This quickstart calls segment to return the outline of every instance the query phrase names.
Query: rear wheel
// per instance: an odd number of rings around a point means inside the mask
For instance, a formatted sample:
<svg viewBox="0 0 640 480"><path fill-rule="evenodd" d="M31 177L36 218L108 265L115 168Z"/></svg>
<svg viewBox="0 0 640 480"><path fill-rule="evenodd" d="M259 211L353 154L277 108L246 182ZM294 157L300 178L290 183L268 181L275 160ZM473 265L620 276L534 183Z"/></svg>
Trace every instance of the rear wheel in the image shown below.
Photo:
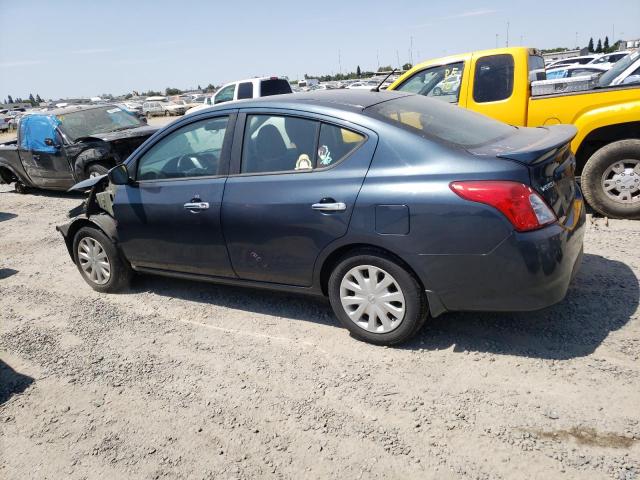
<svg viewBox="0 0 640 480"><path fill-rule="evenodd" d="M171 114L169 110L165 110L164 115L166 116L170 116Z"/></svg>
<svg viewBox="0 0 640 480"><path fill-rule="evenodd" d="M582 173L581 182L585 197L589 204L598 212L603 215L614 218L640 218L640 140L630 139L611 143L597 150L588 161Z"/></svg>
<svg viewBox="0 0 640 480"><path fill-rule="evenodd" d="M341 322L355 337L377 345L392 345L406 341L416 334L423 325L427 316L427 302L426 297L419 284L412 274L392 259L377 252L362 252L345 258L337 264L330 276L328 287L330 302L335 313Z"/></svg>
<svg viewBox="0 0 640 480"><path fill-rule="evenodd" d="M100 230L90 227L83 227L75 234L73 248L75 262L83 278L94 290L107 293L116 292L124 289L129 285L132 275L132 271L130 267L122 257L111 240Z"/></svg>

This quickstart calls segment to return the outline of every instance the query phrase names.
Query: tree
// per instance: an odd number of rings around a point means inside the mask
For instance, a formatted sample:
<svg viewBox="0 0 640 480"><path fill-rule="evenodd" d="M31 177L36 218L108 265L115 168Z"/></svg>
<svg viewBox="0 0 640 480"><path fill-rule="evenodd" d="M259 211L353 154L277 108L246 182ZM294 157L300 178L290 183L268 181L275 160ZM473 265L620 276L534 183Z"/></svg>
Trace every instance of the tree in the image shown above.
<svg viewBox="0 0 640 480"><path fill-rule="evenodd" d="M410 70L411 69L413 65L410 63L405 63L402 67L403 70L406 71Z"/></svg>
<svg viewBox="0 0 640 480"><path fill-rule="evenodd" d="M598 53L602 53L602 43L601 39L599 39L597 45L595 52Z"/></svg>
<svg viewBox="0 0 640 480"><path fill-rule="evenodd" d="M207 85L207 86L204 90L205 93L211 93L215 91L216 89L216 87L212 84L211 83Z"/></svg>
<svg viewBox="0 0 640 480"><path fill-rule="evenodd" d="M166 96L173 95L178 95L182 93L182 90L181 90L177 88L173 88L167 87L165 90L165 94Z"/></svg>
<svg viewBox="0 0 640 480"><path fill-rule="evenodd" d="M37 94L35 99L38 104L42 103L43 101L41 97Z"/></svg>
<svg viewBox="0 0 640 480"><path fill-rule="evenodd" d="M392 71L393 69L394 68L390 65L386 65L388 66L380 66L378 70L379 71Z"/></svg>
<svg viewBox="0 0 640 480"><path fill-rule="evenodd" d="M356 72L356 75L359 79L361 76L361 69L359 65L358 64Z"/></svg>
<svg viewBox="0 0 640 480"><path fill-rule="evenodd" d="M36 101L32 93L30 93L29 98L29 104L30 102L32 106L34 106L36 105Z"/></svg>
<svg viewBox="0 0 640 480"><path fill-rule="evenodd" d="M591 37L588 44L588 50L590 53L594 53L594 42L592 37Z"/></svg>
<svg viewBox="0 0 640 480"><path fill-rule="evenodd" d="M9 104L13 104L14 102L14 101L11 95L8 95L7 99L8 101L7 103Z"/></svg>
<svg viewBox="0 0 640 480"><path fill-rule="evenodd" d="M605 39L603 47L603 51L606 53L608 53L612 50L610 48L608 36L606 36Z"/></svg>
<svg viewBox="0 0 640 480"><path fill-rule="evenodd" d="M198 91L202 91L202 89L200 85L198 83L197 89Z"/></svg>

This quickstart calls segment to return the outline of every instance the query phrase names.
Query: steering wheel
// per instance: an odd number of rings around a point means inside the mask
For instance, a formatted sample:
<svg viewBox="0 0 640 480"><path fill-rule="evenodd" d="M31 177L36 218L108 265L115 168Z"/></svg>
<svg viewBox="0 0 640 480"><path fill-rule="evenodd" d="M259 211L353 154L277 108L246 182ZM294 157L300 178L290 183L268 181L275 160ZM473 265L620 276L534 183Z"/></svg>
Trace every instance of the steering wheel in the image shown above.
<svg viewBox="0 0 640 480"><path fill-rule="evenodd" d="M176 171L181 172L185 174L184 176L189 176L193 173L197 173L201 172L205 170L196 157L192 154L185 154L180 156L176 164ZM191 165L185 165L187 161Z"/></svg>

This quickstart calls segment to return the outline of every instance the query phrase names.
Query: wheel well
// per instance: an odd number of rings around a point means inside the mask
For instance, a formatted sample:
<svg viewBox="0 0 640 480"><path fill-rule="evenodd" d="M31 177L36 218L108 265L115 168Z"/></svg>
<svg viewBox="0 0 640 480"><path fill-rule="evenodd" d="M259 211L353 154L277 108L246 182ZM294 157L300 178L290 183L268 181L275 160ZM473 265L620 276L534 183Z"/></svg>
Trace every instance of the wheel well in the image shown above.
<svg viewBox="0 0 640 480"><path fill-rule="evenodd" d="M328 284L329 278L334 267L346 256L352 256L358 253L377 253L391 258L408 271L414 277L424 291L424 285L413 269L403 260L395 254L384 248L367 244L350 244L337 249L326 258L322 266L320 274L320 283L321 289L324 295L328 295Z"/></svg>
<svg viewBox="0 0 640 480"><path fill-rule="evenodd" d="M65 241L67 248L72 260L74 260L73 248L73 244L75 236L80 229L84 227L90 227L100 231L106 235L109 236L106 232L95 223L87 219L78 219L70 226L66 236Z"/></svg>
<svg viewBox="0 0 640 480"><path fill-rule="evenodd" d="M14 173L8 168L4 167L0 167L0 178L3 182L8 184L18 180Z"/></svg>
<svg viewBox="0 0 640 480"><path fill-rule="evenodd" d="M606 126L596 129L589 133L582 142L576 153L577 169L576 174L580 175L584 166L588 160L597 150L610 143L621 140L628 139L640 138L640 122L629 122L627 123Z"/></svg>

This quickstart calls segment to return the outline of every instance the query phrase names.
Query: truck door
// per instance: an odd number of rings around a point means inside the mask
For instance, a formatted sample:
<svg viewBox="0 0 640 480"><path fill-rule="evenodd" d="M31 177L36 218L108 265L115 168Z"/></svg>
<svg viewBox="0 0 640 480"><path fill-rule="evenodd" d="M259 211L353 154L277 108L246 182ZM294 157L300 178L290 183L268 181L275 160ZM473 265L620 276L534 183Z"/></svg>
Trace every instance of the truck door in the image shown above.
<svg viewBox="0 0 640 480"><path fill-rule="evenodd" d="M471 61L471 75L472 75L467 103L467 108L486 115L512 125L521 126L526 125L528 93L528 73L527 68L516 69L516 63L511 53L490 55L474 56ZM527 63L526 54L517 60L522 61L525 67Z"/></svg>
<svg viewBox="0 0 640 480"><path fill-rule="evenodd" d="M25 117L20 121L19 145L18 149L21 160L26 171L34 185L38 187L56 189L67 189L75 183L72 170L67 158L60 134L57 130L57 119L49 115L30 115Z"/></svg>

